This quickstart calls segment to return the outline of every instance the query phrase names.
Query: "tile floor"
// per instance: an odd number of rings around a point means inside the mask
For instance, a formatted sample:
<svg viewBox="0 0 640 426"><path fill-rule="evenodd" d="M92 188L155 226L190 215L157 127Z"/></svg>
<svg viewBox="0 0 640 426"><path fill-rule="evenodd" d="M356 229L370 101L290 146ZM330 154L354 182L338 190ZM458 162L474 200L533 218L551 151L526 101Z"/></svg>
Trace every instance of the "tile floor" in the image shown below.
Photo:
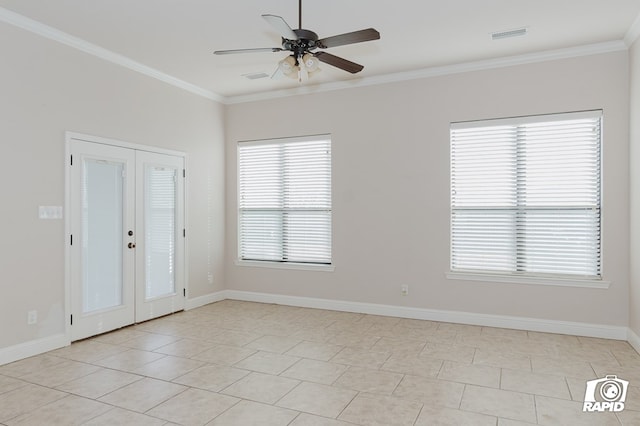
<svg viewBox="0 0 640 426"><path fill-rule="evenodd" d="M242 425L338 426L343 425L553 425L640 425L640 356L626 342L502 329L234 301L224 301L105 334L48 353L0 367L0 425ZM582 413L585 381L613 374L630 382L625 410L619 413Z"/></svg>

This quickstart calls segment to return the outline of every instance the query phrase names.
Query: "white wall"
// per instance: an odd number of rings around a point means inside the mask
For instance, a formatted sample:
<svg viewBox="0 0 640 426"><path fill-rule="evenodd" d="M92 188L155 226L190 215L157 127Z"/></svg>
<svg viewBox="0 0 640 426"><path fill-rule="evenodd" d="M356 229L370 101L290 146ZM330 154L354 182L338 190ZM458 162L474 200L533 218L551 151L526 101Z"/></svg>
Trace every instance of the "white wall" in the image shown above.
<svg viewBox="0 0 640 426"><path fill-rule="evenodd" d="M64 332L64 222L60 220L38 220L38 205L64 205L65 131L72 131L182 151L188 154L189 191L187 195L188 213L189 287L189 297L202 296L222 289L224 285L224 149L223 106L150 78L8 25L0 24L0 140L3 150L0 184L2 197L1 218L0 270L3 294L0 298L0 352L40 339L46 339ZM27 311L34 309L39 313L39 324L26 326Z"/></svg>
<svg viewBox="0 0 640 426"><path fill-rule="evenodd" d="M227 243L226 288L235 290L431 309L565 321L626 327L628 323L629 262L628 141L629 117L627 51L382 85L228 106L227 115ZM449 122L594 109L604 109L603 202L603 276L612 282L610 289L599 289L457 281L444 278L449 266ZM234 265L237 248L236 141L323 133L333 134L333 241L334 273L241 267ZM410 285L410 295L404 298L400 293L400 284Z"/></svg>
<svg viewBox="0 0 640 426"><path fill-rule="evenodd" d="M630 292L629 303L630 315L629 326L636 336L640 336L640 208L640 91L640 41L636 41L630 51L630 143L630 185L631 217L630 230L631 240L630 265L631 269L630 276ZM640 346L640 339L635 343Z"/></svg>

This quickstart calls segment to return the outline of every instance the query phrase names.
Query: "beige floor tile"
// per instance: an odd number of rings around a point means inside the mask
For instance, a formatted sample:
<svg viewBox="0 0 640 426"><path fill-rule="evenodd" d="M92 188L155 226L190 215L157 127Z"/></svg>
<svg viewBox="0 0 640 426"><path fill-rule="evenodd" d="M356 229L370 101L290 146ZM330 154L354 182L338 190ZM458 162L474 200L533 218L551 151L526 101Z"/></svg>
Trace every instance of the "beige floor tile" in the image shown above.
<svg viewBox="0 0 640 426"><path fill-rule="evenodd" d="M274 375L278 375L299 361L301 358L297 357L268 352L260 351L237 363L234 366L242 369Z"/></svg>
<svg viewBox="0 0 640 426"><path fill-rule="evenodd" d="M410 376L406 375L392 394L396 397L414 401L418 401L430 405L437 405L452 408L459 408L465 385L458 383L447 381L416 376Z"/></svg>
<svg viewBox="0 0 640 426"><path fill-rule="evenodd" d="M129 348L147 351L152 351L158 348L179 340L181 339L180 337L169 335L150 333L145 333L145 334L134 337L121 343L120 345Z"/></svg>
<svg viewBox="0 0 640 426"><path fill-rule="evenodd" d="M376 342L372 348L373 351L385 352L389 352L393 354L413 355L418 356L424 348L426 344L426 340L419 340L400 337L383 337Z"/></svg>
<svg viewBox="0 0 640 426"><path fill-rule="evenodd" d="M252 349L223 345L216 345L208 350L194 356L193 359L218 364L230 366L248 357L258 351Z"/></svg>
<svg viewBox="0 0 640 426"><path fill-rule="evenodd" d="M224 330L209 339L212 342L225 345L236 346L243 346L261 337L262 336L256 333L228 330Z"/></svg>
<svg viewBox="0 0 640 426"><path fill-rule="evenodd" d="M358 349L370 349L380 338L379 336L371 335L366 335L348 331L336 331L337 334L327 340L327 343Z"/></svg>
<svg viewBox="0 0 640 426"><path fill-rule="evenodd" d="M110 344L115 345L119 345L129 340L137 337L141 337L147 334L145 332L137 330L133 327L127 327L107 333L91 338L91 340L97 342Z"/></svg>
<svg viewBox="0 0 640 426"><path fill-rule="evenodd" d="M171 356L166 356L164 357L146 364L132 372L139 375L170 381L191 371L204 365L204 362L195 360Z"/></svg>
<svg viewBox="0 0 640 426"><path fill-rule="evenodd" d="M347 370L347 365L308 359L302 359L281 374L284 377L288 377L301 380L330 385Z"/></svg>
<svg viewBox="0 0 640 426"><path fill-rule="evenodd" d="M414 426L454 426L458 425L463 426L495 426L497 421L496 417L449 408L425 404Z"/></svg>
<svg viewBox="0 0 640 426"><path fill-rule="evenodd" d="M416 329L429 330L436 330L440 324L438 322L427 320L414 319L406 318L401 318L397 325L403 327Z"/></svg>
<svg viewBox="0 0 640 426"><path fill-rule="evenodd" d="M62 425L69 426L80 425L87 421L108 411L112 408L111 406L89 399L73 395L69 395L21 416L6 422L10 426L23 426Z"/></svg>
<svg viewBox="0 0 640 426"><path fill-rule="evenodd" d="M240 398L269 404L273 404L298 385L301 382L292 379L253 372L224 389L222 393Z"/></svg>
<svg viewBox="0 0 640 426"><path fill-rule="evenodd" d="M299 413L295 411L254 402L250 401L242 401L231 408L206 425L209 426L287 426Z"/></svg>
<svg viewBox="0 0 640 426"><path fill-rule="evenodd" d="M100 370L75 380L67 382L57 387L58 390L64 391L88 398L96 399L102 396L121 388L134 382L142 379L142 377L124 372L107 369L100 369Z"/></svg>
<svg viewBox="0 0 640 426"><path fill-rule="evenodd" d="M623 426L635 426L640 425L640 411L632 411L625 408L625 410L617 414L618 417Z"/></svg>
<svg viewBox="0 0 640 426"><path fill-rule="evenodd" d="M218 365L205 365L177 378L173 380L174 383L217 392L236 382L249 374L249 371L242 370L230 367Z"/></svg>
<svg viewBox="0 0 640 426"><path fill-rule="evenodd" d="M47 369L38 371L21 377L20 379L43 386L54 387L87 375L100 370L100 367L76 361L64 361L63 363L57 364Z"/></svg>
<svg viewBox="0 0 640 426"><path fill-rule="evenodd" d="M498 421L498 426L530 426L534 424L532 423L524 422L513 420L501 418L499 418Z"/></svg>
<svg viewBox="0 0 640 426"><path fill-rule="evenodd" d="M482 327L481 335L495 337L503 337L519 339L524 340L528 339L528 332L525 330L507 329L503 328L489 327Z"/></svg>
<svg viewBox="0 0 640 426"><path fill-rule="evenodd" d="M413 356L393 355L382 365L381 370L383 370L410 375L428 377L437 377L443 364L443 360L422 356Z"/></svg>
<svg viewBox="0 0 640 426"><path fill-rule="evenodd" d="M377 370L366 369L357 367L349 367L349 369L337 379L333 385L337 387L351 389L361 392L376 394L380 394L391 395L404 376L403 374L394 373Z"/></svg>
<svg viewBox="0 0 640 426"><path fill-rule="evenodd" d="M149 378L145 378L141 380L133 383L108 394L100 398L99 401L103 402L123 408L143 413L162 402L188 389L180 385Z"/></svg>
<svg viewBox="0 0 640 426"><path fill-rule="evenodd" d="M327 361L330 359L343 349L343 346L324 343L320 343L311 341L303 341L285 353L287 355L312 359L323 361Z"/></svg>
<svg viewBox="0 0 640 426"><path fill-rule="evenodd" d="M212 348L215 344L211 342L191 339L182 339L158 348L153 351L155 352L178 357L189 358L200 353Z"/></svg>
<svg viewBox="0 0 640 426"><path fill-rule="evenodd" d="M459 336L476 336L482 334L482 327L480 326L462 324L452 323L439 323L438 330L442 331L455 332Z"/></svg>
<svg viewBox="0 0 640 426"><path fill-rule="evenodd" d="M268 335L259 338L245 345L245 347L262 351L277 353L282 354L288 351L302 341L298 339L290 337L276 336Z"/></svg>
<svg viewBox="0 0 640 426"><path fill-rule="evenodd" d="M127 349L116 345L107 344L85 339L84 341L77 342L72 345L50 352L50 354L71 360L90 363L97 361L118 353L125 351Z"/></svg>
<svg viewBox="0 0 640 426"><path fill-rule="evenodd" d="M420 355L433 358L470 364L472 363L476 349L474 347L457 345L427 342L423 350Z"/></svg>
<svg viewBox="0 0 640 426"><path fill-rule="evenodd" d="M509 419L535 423L536 421L536 412L534 398L532 395L521 393L488 388L471 385L467 385L462 398L460 409L473 412Z"/></svg>
<svg viewBox="0 0 640 426"><path fill-rule="evenodd" d="M416 420L422 407L422 403L390 397L367 394L359 394L344 410L338 418L342 420L362 425L381 426L401 426L403 425L412 426Z"/></svg>
<svg viewBox="0 0 640 426"><path fill-rule="evenodd" d="M351 390L338 388L314 383L303 382L277 402L277 406L325 417L336 418L355 396L357 392Z"/></svg>
<svg viewBox="0 0 640 426"><path fill-rule="evenodd" d="M562 425L599 426L620 425L615 414L616 413L587 413L582 411L582 402L570 401L539 396L535 396L536 401L538 424L548 426Z"/></svg>
<svg viewBox="0 0 640 426"><path fill-rule="evenodd" d="M533 372L543 374L548 374L569 377L590 379L597 378L596 374L591 366L588 362L577 362L575 361L571 362L561 359L532 356L532 368Z"/></svg>
<svg viewBox="0 0 640 426"><path fill-rule="evenodd" d="M389 352L380 352L369 350L357 349L349 347L346 347L333 357L330 362L351 365L366 368L378 369L388 360L391 355Z"/></svg>
<svg viewBox="0 0 640 426"><path fill-rule="evenodd" d="M116 354L95 362L96 365L98 365L109 368L122 370L131 372L149 363L165 357L167 355L134 349L130 349L123 352Z"/></svg>
<svg viewBox="0 0 640 426"><path fill-rule="evenodd" d="M538 374L524 371L502 369L501 389L513 391L557 398L571 400L571 396L568 385L565 378L559 376Z"/></svg>
<svg viewBox="0 0 640 426"><path fill-rule="evenodd" d="M0 366L0 374L7 376L19 378L28 374L36 373L42 370L45 370L62 363L66 361L65 358L44 354L20 360L9 364Z"/></svg>
<svg viewBox="0 0 640 426"><path fill-rule="evenodd" d="M347 426L352 425L352 423L348 423L337 420L327 418L309 414L305 413L301 413L289 426Z"/></svg>
<svg viewBox="0 0 640 426"><path fill-rule="evenodd" d="M596 363L592 363L593 369L595 370L596 376L592 376L591 379L593 379L607 376L608 375L616 375L620 378L630 382L633 385L640 385L640 368L630 367L617 367L605 366Z"/></svg>
<svg viewBox="0 0 640 426"><path fill-rule="evenodd" d="M105 413L93 418L93 419L83 424L83 426L162 426L166 426L166 421L131 411L116 407L115 407Z"/></svg>
<svg viewBox="0 0 640 426"><path fill-rule="evenodd" d="M526 371L530 372L532 370L530 357L528 355L513 353L492 351L483 349L476 349L472 364L479 365L491 366L495 367Z"/></svg>
<svg viewBox="0 0 640 426"><path fill-rule="evenodd" d="M564 379L566 379L569 389L571 395L571 399L575 401L584 401L585 392L586 390L586 382L592 379L581 379L568 377Z"/></svg>
<svg viewBox="0 0 640 426"><path fill-rule="evenodd" d="M326 330L326 327L306 327L299 330L289 337L301 339L305 341L321 343L326 343L330 339L336 336L339 332Z"/></svg>
<svg viewBox="0 0 640 426"><path fill-rule="evenodd" d="M0 422L4 423L18 416L26 414L50 403L63 398L69 394L63 392L35 385L30 384L5 393L0 394Z"/></svg>
<svg viewBox="0 0 640 426"><path fill-rule="evenodd" d="M501 369L494 367L460 363L449 361L445 361L438 375L438 378L452 381L460 383L496 388L500 388L500 379Z"/></svg>
<svg viewBox="0 0 640 426"><path fill-rule="evenodd" d="M199 426L205 424L239 402L239 399L200 389L187 389L187 390L156 406L145 413L151 416L160 418L185 426Z"/></svg>
<svg viewBox="0 0 640 426"><path fill-rule="evenodd" d="M7 376L0 375L0 394L8 392L19 388L27 385L28 383L19 379Z"/></svg>

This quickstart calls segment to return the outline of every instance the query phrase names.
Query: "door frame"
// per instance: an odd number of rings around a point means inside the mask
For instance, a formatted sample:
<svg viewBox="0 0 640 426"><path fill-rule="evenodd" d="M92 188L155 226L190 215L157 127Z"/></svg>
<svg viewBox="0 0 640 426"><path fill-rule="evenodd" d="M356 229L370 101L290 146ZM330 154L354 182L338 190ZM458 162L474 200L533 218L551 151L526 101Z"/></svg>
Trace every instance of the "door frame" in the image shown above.
<svg viewBox="0 0 640 426"><path fill-rule="evenodd" d="M146 145L132 143L114 139L74 132L65 131L65 144L64 173L65 181L64 220L64 281L65 303L64 311L65 331L65 339L67 345L71 343L71 317L72 313L71 298L71 222L70 218L71 204L71 170L70 166L71 156L71 141L74 140L154 153L183 157L185 170L188 166L188 157L185 152L167 149ZM189 284L188 265L188 232L186 232L184 242L184 263L183 274L185 297L188 293ZM184 210L184 229L188 230L188 184L189 174L185 174L184 181L184 198L183 202Z"/></svg>

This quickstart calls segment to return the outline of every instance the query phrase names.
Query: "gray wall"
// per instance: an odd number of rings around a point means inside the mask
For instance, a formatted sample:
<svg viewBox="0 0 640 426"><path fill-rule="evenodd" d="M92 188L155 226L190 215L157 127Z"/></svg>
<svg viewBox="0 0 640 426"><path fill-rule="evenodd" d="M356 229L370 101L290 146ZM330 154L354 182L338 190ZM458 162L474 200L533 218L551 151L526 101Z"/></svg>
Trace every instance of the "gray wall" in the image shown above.
<svg viewBox="0 0 640 426"><path fill-rule="evenodd" d="M640 208L640 41L636 41L631 48L630 59L630 80L631 84L630 93L630 187L631 213L631 242L630 265L631 269L629 306L630 312L629 326L636 336L640 336Z"/></svg>
<svg viewBox="0 0 640 426"><path fill-rule="evenodd" d="M226 288L236 290L420 308L621 326L628 324L629 261L628 140L629 117L627 52L612 53L460 74L229 106L226 121L227 145L227 237ZM604 108L603 201L603 278L612 281L610 289L600 289L451 280L444 278L449 266L449 122L584 110ZM320 272L256 268L235 265L237 242L236 141L323 133L333 134L333 246L335 272ZM401 296L400 285L409 284L410 296Z"/></svg>
<svg viewBox="0 0 640 426"><path fill-rule="evenodd" d="M3 295L0 299L0 349L64 333L64 220L38 220L38 205L64 205L65 131L72 131L182 151L188 153L189 191L187 195L189 236L189 297L203 296L224 288L224 148L223 107L211 101L0 22L0 50L2 54L0 69L0 139L3 150L3 165L0 169L2 240L0 247L0 266ZM27 326L27 312L34 309L40 314L38 324Z"/></svg>

